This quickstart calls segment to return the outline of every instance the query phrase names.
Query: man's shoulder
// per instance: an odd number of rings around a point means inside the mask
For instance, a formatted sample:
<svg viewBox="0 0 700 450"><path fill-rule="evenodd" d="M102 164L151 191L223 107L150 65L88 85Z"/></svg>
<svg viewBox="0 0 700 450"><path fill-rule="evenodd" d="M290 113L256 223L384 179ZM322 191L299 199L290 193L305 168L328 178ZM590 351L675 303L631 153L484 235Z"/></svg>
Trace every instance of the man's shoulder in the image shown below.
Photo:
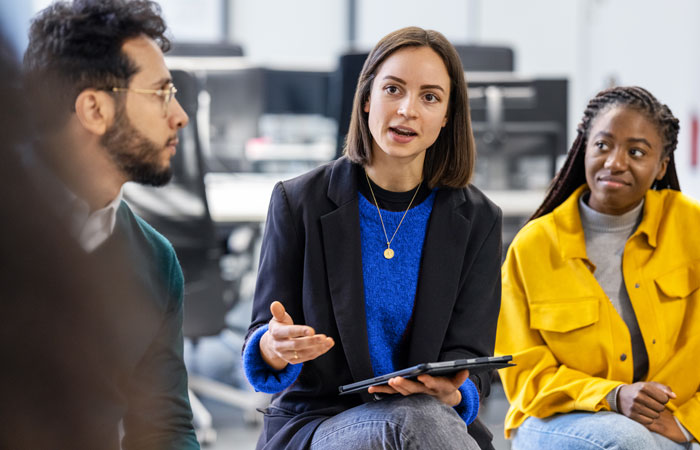
<svg viewBox="0 0 700 450"><path fill-rule="evenodd" d="M154 251L166 255L170 255L174 256L175 252L173 247L169 240L159 232L145 220L135 213L131 209L126 201L122 200L117 212L117 223L126 228L126 231L137 234L134 238L140 237L146 240Z"/></svg>
<svg viewBox="0 0 700 450"><path fill-rule="evenodd" d="M122 201L117 213L117 226L122 227L121 231L135 248L136 254L147 252L146 259L152 263L164 279L173 298L181 299L182 295L183 274L175 251L171 243L160 233L142 218L132 211L126 202Z"/></svg>

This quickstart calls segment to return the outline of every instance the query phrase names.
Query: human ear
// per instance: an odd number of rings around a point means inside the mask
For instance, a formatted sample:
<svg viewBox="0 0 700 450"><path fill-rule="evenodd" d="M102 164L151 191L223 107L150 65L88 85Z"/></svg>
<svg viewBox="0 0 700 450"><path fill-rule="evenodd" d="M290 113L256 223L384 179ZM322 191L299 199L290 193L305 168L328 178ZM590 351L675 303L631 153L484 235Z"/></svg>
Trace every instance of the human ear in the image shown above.
<svg viewBox="0 0 700 450"><path fill-rule="evenodd" d="M103 135L106 131L113 120L115 107L113 98L105 92L94 89L85 89L77 97L75 103L75 109L78 120L85 129L90 132L97 135Z"/></svg>
<svg viewBox="0 0 700 450"><path fill-rule="evenodd" d="M664 177L670 160L670 156L666 156L660 161L660 165L657 174L655 178L656 180L660 180Z"/></svg>
<svg viewBox="0 0 700 450"><path fill-rule="evenodd" d="M363 109L365 113L369 113L370 108L369 103L370 105L370 97L368 97L363 106Z"/></svg>

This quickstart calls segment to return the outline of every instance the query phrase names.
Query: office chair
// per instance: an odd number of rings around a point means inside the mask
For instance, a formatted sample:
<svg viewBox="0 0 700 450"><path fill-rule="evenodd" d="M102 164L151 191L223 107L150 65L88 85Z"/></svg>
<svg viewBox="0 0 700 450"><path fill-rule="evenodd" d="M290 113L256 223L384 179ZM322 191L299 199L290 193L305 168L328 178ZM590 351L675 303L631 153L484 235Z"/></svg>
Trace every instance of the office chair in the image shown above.
<svg viewBox="0 0 700 450"><path fill-rule="evenodd" d="M195 352L199 339L210 336L216 336L226 328L225 317L237 300L236 282L231 275L222 273L221 261L224 256L225 243L218 237L216 228L210 216L204 180L206 166L200 135L201 128L210 126L198 122L198 100L201 89L201 82L193 73L177 70L172 70L173 83L178 87L177 99L190 118L190 125L182 130L176 154L171 162L173 170L173 180L169 185L159 188L132 185L125 195L135 210L173 243L184 274L185 282L185 295L183 335L191 340ZM226 384L191 373L189 377L190 396L198 439L204 444L212 443L216 438L211 416L196 397L196 393L242 408L248 417L256 417L255 408L263 405L264 401L259 394L234 388ZM196 372L196 365L187 369Z"/></svg>

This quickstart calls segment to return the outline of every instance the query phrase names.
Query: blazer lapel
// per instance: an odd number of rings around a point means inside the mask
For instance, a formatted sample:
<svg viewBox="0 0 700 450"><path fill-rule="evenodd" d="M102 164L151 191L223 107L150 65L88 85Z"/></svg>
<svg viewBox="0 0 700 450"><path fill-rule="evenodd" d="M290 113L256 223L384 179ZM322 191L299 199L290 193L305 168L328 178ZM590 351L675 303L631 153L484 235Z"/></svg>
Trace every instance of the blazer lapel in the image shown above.
<svg viewBox="0 0 700 450"><path fill-rule="evenodd" d="M349 367L354 380L358 381L374 376L371 365L368 345L362 270L360 226L357 193L357 167L344 157L335 162L329 183L328 196L339 208L321 217L321 223L324 251L329 287L334 314L343 348L351 350L345 352Z"/></svg>
<svg viewBox="0 0 700 450"><path fill-rule="evenodd" d="M413 322L409 332L407 365L411 366L419 363L432 362L438 357L445 334L447 330L457 296L462 267L472 223L460 212L460 207L467 201L462 190L441 189L437 192L425 239L412 318Z"/></svg>

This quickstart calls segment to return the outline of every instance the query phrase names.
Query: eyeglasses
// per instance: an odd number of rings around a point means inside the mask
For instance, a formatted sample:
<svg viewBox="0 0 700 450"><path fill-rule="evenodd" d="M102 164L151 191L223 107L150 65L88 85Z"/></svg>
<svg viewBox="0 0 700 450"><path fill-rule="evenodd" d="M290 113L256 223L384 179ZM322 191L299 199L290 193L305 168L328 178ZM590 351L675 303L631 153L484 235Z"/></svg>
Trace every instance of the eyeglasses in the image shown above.
<svg viewBox="0 0 700 450"><path fill-rule="evenodd" d="M156 95L162 98L163 102L162 109L163 107L163 114L167 115L168 108L170 103L175 96L176 93L178 92L176 88L173 84L169 84L167 88L155 89L128 88L112 87L111 90L113 92L132 92L142 94L151 94Z"/></svg>

